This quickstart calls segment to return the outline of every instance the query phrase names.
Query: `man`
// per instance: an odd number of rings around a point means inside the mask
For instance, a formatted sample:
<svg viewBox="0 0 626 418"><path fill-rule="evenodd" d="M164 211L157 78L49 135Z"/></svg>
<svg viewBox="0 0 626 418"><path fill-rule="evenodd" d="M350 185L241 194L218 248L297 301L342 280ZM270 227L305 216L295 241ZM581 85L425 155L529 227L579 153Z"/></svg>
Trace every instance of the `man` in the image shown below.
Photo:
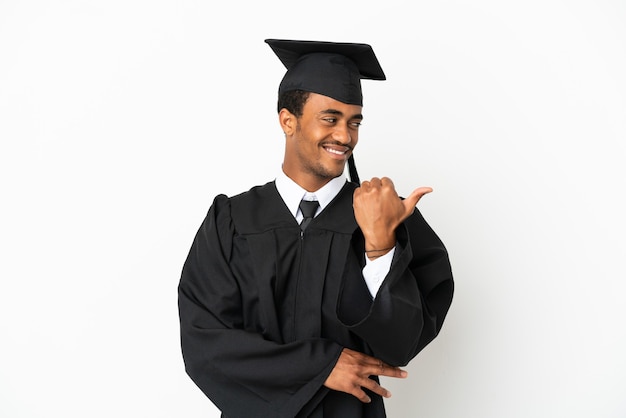
<svg viewBox="0 0 626 418"><path fill-rule="evenodd" d="M361 78L386 79L370 45L269 39L265 40L288 68L279 88L278 119L286 139L283 165L275 180L233 197L217 196L196 236L184 266L179 287L179 305L183 354L187 373L227 418L336 417L340 418L385 417L383 398L391 394L379 384L378 376L405 378L404 366L439 333L453 296L453 279L446 249L415 207L420 198L432 189L421 186L404 199L399 197L390 178L374 178L360 185L351 154L357 143L362 114ZM342 177L348 160L352 182Z"/></svg>

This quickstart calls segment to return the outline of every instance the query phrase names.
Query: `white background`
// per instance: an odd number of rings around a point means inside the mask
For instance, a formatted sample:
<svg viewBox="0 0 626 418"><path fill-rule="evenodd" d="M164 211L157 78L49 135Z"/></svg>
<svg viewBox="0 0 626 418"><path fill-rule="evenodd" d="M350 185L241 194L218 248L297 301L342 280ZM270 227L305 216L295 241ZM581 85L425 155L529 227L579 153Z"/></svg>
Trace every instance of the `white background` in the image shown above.
<svg viewBox="0 0 626 418"><path fill-rule="evenodd" d="M371 43L387 75L388 81L363 81L365 120L355 157L362 178L389 175L403 196L422 184L435 188L418 206L449 249L457 285L454 302L440 336L409 364L409 380L385 382L395 395L387 403L391 418L626 417L625 201L626 181L626 2L614 0L447 1L323 2L230 1L0 1L0 417L219 417L219 413L185 374L179 347L176 287L183 262L198 226L216 193L234 194L272 179L282 159L283 139L275 114L276 90L284 69L263 39L280 38Z"/></svg>

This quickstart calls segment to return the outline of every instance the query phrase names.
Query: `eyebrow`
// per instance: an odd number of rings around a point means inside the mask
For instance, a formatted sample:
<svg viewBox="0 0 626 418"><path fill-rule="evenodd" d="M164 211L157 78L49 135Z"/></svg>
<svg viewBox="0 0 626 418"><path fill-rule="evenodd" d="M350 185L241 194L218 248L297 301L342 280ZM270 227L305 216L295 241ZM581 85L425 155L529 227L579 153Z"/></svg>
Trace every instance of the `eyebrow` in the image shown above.
<svg viewBox="0 0 626 418"><path fill-rule="evenodd" d="M343 114L341 111L334 109L330 108L330 109L323 110L319 113L322 114L338 115L343 116ZM356 114L349 118L352 119L357 119L361 120L363 119L363 115L361 114Z"/></svg>

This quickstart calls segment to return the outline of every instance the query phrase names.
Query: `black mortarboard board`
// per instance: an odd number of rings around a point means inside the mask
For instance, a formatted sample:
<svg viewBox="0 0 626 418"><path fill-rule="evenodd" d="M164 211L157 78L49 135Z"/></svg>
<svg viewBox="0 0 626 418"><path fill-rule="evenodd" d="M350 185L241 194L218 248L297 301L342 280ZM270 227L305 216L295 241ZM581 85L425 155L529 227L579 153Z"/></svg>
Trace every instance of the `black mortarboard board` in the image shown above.
<svg viewBox="0 0 626 418"><path fill-rule="evenodd" d="M279 95L287 91L300 90L311 92L327 96L347 104L363 105L360 79L385 80L385 75L370 45L359 43L344 43L317 41L266 39L266 41L287 69L279 87ZM352 155L349 160L350 177L353 182L359 183Z"/></svg>
<svg viewBox="0 0 626 418"><path fill-rule="evenodd" d="M327 96L348 104L362 105L362 96L360 79L386 80L385 75L370 45L359 43L344 43L313 41L267 39L265 40L288 70L281 82L279 88L279 95L286 91L297 90L309 91Z"/></svg>

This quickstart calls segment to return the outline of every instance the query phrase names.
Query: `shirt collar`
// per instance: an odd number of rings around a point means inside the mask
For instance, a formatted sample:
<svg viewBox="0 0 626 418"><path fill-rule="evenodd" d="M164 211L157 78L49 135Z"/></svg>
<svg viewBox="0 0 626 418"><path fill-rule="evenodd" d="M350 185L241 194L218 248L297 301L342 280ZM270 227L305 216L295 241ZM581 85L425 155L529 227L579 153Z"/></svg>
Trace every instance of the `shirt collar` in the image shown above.
<svg viewBox="0 0 626 418"><path fill-rule="evenodd" d="M317 213L319 213L333 200L343 187L347 180L344 175L334 178L318 190L312 193L307 191L301 187L285 174L281 169L278 174L275 181L276 187L281 197L292 214L296 219L298 214L300 202L303 198L307 200L317 200L320 206Z"/></svg>

